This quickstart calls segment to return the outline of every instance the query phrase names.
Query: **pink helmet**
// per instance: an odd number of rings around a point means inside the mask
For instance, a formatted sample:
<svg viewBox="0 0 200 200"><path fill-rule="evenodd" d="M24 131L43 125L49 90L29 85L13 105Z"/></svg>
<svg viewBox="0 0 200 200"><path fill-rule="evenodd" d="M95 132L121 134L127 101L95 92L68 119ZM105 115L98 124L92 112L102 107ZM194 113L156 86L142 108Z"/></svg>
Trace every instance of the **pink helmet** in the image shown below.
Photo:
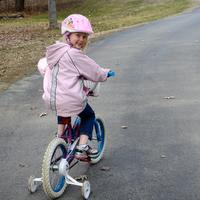
<svg viewBox="0 0 200 200"><path fill-rule="evenodd" d="M61 34L63 34L67 32L73 33L74 32L81 32L89 34L92 34L93 32L91 24L89 20L85 16L78 14L73 14L69 16L65 19L63 21L61 25Z"/></svg>

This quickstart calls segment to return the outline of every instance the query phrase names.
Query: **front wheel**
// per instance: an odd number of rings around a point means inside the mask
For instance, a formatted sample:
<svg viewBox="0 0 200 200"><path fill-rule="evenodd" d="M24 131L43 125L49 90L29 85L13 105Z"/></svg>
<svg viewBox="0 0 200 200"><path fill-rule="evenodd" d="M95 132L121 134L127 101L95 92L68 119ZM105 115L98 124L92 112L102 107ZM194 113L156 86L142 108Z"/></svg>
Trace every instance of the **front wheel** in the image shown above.
<svg viewBox="0 0 200 200"><path fill-rule="evenodd" d="M59 173L59 165L63 158L65 158L67 153L66 147L66 143L63 139L59 138L54 138L49 144L46 150L43 160L42 169L42 173L43 187L44 191L48 197L48 198L52 199L60 197L63 193L65 189L67 184L66 183L65 176Z"/></svg>
<svg viewBox="0 0 200 200"><path fill-rule="evenodd" d="M91 158L91 163L94 164L98 163L102 158L104 153L107 140L105 129L104 123L102 119L99 117L97 117L94 124L93 136L92 137L91 144L92 148L96 148L98 151L99 152L97 156L93 158Z"/></svg>

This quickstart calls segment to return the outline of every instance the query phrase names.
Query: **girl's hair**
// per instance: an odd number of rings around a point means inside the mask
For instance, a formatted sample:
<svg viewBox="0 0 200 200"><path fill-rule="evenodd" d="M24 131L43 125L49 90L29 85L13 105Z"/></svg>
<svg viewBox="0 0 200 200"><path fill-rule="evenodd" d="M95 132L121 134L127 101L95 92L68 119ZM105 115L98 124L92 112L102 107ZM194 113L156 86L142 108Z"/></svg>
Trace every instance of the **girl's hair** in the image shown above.
<svg viewBox="0 0 200 200"><path fill-rule="evenodd" d="M70 43L70 38L69 37L71 33L67 31L63 34L63 38L65 42L71 46L72 46L71 41Z"/></svg>

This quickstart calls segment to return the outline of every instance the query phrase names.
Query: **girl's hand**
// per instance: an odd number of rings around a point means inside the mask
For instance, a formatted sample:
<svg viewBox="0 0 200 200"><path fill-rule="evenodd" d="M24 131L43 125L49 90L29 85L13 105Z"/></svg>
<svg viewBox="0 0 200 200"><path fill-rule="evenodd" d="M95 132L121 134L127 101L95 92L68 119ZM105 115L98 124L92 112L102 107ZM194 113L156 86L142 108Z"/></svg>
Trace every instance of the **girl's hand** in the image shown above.
<svg viewBox="0 0 200 200"><path fill-rule="evenodd" d="M115 71L110 70L107 75L107 77L115 77Z"/></svg>

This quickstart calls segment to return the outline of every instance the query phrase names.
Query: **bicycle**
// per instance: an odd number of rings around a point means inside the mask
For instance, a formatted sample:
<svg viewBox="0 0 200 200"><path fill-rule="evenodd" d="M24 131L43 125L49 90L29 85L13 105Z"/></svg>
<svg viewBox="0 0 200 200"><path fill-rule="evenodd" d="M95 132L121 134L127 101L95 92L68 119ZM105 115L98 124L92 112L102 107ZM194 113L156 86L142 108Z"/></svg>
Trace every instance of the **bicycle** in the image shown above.
<svg viewBox="0 0 200 200"><path fill-rule="evenodd" d="M34 193L41 184L43 185L43 189L48 198L52 199L60 197L64 192L67 185L73 185L80 186L81 188L82 195L84 199L88 199L91 191L90 184L88 180L83 181L85 182L80 182L75 179L69 175L70 169L76 165L80 160L76 160L75 153L76 145L78 144L80 135L79 129L80 127L81 119L77 116L72 127L71 118L69 116L68 121L63 134L61 137L55 137L49 144L45 152L42 165L42 178L35 178L34 176L30 176L28 183L28 188L31 193ZM98 163L101 159L103 155L105 149L106 141L106 134L103 120L99 117L97 117L94 122L93 135L90 144L92 147L98 149L98 155L93 158L88 157L86 160L81 160L88 162L92 164Z"/></svg>

